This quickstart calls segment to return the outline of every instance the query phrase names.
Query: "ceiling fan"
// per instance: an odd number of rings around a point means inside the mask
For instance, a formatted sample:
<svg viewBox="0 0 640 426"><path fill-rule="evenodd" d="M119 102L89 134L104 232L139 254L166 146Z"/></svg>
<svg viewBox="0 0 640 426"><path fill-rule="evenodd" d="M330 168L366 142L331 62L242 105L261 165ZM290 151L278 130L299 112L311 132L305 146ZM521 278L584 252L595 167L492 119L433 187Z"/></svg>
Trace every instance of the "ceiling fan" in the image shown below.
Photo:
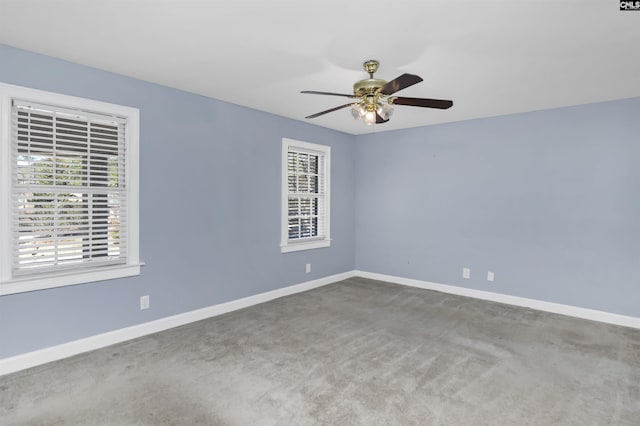
<svg viewBox="0 0 640 426"><path fill-rule="evenodd" d="M436 99L390 96L401 90L423 81L419 76L406 73L388 82L381 79L374 78L374 73L378 70L379 62L375 60L370 60L363 63L364 70L369 74L369 78L357 81L353 84L353 95L328 92L312 91L304 91L300 93L338 96L351 98L355 101L311 115L304 118L310 119L345 108L352 107L352 114L354 118L362 121L367 124L379 124L388 122L393 110L389 105L400 105L424 107L428 108L447 109L453 105L453 101Z"/></svg>

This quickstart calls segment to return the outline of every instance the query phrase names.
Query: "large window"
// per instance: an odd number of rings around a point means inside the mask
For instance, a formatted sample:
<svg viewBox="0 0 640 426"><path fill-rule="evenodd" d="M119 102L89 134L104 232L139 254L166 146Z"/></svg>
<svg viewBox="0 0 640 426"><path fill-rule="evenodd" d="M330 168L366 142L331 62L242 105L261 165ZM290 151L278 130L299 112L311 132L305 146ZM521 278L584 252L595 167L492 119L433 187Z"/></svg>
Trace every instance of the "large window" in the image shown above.
<svg viewBox="0 0 640 426"><path fill-rule="evenodd" d="M0 294L12 293L139 274L138 243L138 111L130 108L7 85L0 85L1 140L2 160L0 224L1 228Z"/></svg>
<svg viewBox="0 0 640 426"><path fill-rule="evenodd" d="M330 210L329 185L330 159L330 147L288 139L283 139L282 180L282 230L281 251L286 252L330 246L329 217Z"/></svg>

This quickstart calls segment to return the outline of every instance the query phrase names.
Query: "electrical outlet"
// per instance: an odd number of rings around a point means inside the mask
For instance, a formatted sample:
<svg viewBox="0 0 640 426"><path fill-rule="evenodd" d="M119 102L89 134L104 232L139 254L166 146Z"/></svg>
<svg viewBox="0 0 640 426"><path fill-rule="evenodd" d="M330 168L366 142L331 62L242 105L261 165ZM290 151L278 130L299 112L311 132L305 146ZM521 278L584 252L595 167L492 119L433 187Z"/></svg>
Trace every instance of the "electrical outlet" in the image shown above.
<svg viewBox="0 0 640 426"><path fill-rule="evenodd" d="M495 277L495 276L494 272L490 271L488 271L487 274L487 281L493 282Z"/></svg>
<svg viewBox="0 0 640 426"><path fill-rule="evenodd" d="M149 309L150 305L149 295L145 295L140 297L140 309L143 310Z"/></svg>
<svg viewBox="0 0 640 426"><path fill-rule="evenodd" d="M310 273L311 271L311 265L312 264L308 263L306 265L306 273Z"/></svg>
<svg viewBox="0 0 640 426"><path fill-rule="evenodd" d="M470 269L468 268L463 268L462 277L465 279L470 279Z"/></svg>

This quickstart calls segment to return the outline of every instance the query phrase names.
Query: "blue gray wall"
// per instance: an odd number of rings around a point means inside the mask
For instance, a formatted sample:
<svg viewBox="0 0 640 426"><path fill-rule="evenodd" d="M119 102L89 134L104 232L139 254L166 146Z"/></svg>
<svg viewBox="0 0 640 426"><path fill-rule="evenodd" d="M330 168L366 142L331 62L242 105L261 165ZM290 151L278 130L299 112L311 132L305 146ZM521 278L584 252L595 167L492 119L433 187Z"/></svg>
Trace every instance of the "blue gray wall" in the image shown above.
<svg viewBox="0 0 640 426"><path fill-rule="evenodd" d="M133 79L0 45L0 81L135 107L141 109L141 258L148 264L137 277L0 297L0 358L11 356L329 275L357 269L544 300L640 317L640 296L636 268L640 255L640 166L640 138L634 124L640 110L640 98L353 137L330 130ZM332 146L332 247L282 255L279 250L280 214L280 156L282 136ZM151 294L151 310L139 311L139 295ZM472 268L471 280L461 280L462 267ZM495 283L485 281L488 269L497 273ZM312 274L304 274L304 263L313 263Z"/></svg>
<svg viewBox="0 0 640 426"><path fill-rule="evenodd" d="M461 122L358 137L356 143L356 268L362 270L531 298L640 317L640 165L640 135L637 124L640 111L640 98ZM471 268L471 280L462 280L462 267ZM495 283L487 282L486 275L489 270L496 273Z"/></svg>
<svg viewBox="0 0 640 426"><path fill-rule="evenodd" d="M0 45L0 81L139 108L141 117L140 178L141 259L147 263L139 277L80 285L0 297L0 358L30 351L318 278L352 270L354 265L353 184L353 136L164 87ZM282 254L280 248L281 141L283 137L330 145L332 149L332 244L329 248ZM139 311L139 295L150 294L151 310ZM312 263L312 273L305 274L305 263Z"/></svg>

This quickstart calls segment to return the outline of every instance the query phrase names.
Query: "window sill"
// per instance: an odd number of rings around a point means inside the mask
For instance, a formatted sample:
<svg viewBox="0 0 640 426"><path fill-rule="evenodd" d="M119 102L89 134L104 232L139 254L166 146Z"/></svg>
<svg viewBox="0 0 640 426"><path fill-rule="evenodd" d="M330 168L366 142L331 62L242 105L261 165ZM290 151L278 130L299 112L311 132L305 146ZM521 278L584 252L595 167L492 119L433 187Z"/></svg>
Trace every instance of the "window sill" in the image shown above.
<svg viewBox="0 0 640 426"><path fill-rule="evenodd" d="M104 267L87 271L78 271L55 274L48 274L41 276L29 276L14 278L8 281L0 282L0 296L66 286L133 276L140 275L140 267L144 265L143 263Z"/></svg>
<svg viewBox="0 0 640 426"><path fill-rule="evenodd" d="M294 242L286 244L281 245L281 252L284 253L307 250L326 247L330 247L331 239L324 239L322 240L318 240L299 242Z"/></svg>

